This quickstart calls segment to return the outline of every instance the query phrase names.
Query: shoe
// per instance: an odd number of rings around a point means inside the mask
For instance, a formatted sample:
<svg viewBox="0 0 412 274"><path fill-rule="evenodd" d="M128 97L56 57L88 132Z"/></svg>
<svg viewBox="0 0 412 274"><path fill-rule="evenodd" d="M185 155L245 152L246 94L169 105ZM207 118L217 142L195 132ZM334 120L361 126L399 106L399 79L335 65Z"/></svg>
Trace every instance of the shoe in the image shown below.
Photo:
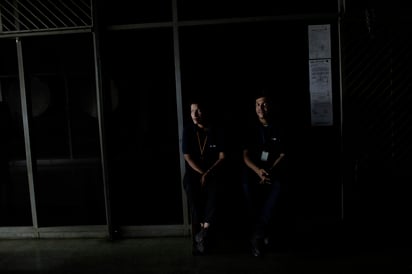
<svg viewBox="0 0 412 274"><path fill-rule="evenodd" d="M196 243L196 250L197 250L199 254L205 254L205 246L203 241Z"/></svg>
<svg viewBox="0 0 412 274"><path fill-rule="evenodd" d="M195 236L195 240L197 243L204 242L206 237L207 237L208 231L208 229L202 228Z"/></svg>
<svg viewBox="0 0 412 274"><path fill-rule="evenodd" d="M208 229L206 229L202 228L195 236L194 247L194 251L195 255L204 255L206 252L206 243L208 231Z"/></svg>
<svg viewBox="0 0 412 274"><path fill-rule="evenodd" d="M200 256L205 254L205 251L203 243L194 243L192 250L192 255L196 256Z"/></svg>
<svg viewBox="0 0 412 274"><path fill-rule="evenodd" d="M261 247L261 244L259 240L255 238L251 240L251 247L252 255L255 257L262 257L263 255Z"/></svg>

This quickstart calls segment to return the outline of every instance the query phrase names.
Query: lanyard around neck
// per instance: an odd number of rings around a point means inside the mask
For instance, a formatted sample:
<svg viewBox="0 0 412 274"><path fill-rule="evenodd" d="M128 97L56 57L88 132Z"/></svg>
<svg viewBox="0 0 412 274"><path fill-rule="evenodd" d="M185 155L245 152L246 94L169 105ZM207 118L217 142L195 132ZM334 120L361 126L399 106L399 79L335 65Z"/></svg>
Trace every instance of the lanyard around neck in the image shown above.
<svg viewBox="0 0 412 274"><path fill-rule="evenodd" d="M195 132L197 133L197 137L200 153L201 158L203 158L205 148L208 136L206 135L204 139L203 144L201 144L200 138L199 131Z"/></svg>

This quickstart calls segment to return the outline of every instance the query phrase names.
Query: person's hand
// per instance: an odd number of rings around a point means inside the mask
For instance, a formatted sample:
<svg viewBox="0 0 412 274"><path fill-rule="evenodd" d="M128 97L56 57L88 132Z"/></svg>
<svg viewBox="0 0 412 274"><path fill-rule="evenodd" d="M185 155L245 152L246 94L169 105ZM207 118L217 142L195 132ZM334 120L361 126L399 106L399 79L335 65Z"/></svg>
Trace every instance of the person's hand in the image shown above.
<svg viewBox="0 0 412 274"><path fill-rule="evenodd" d="M272 183L270 181L270 174L264 169L259 169L258 174L258 175L260 179L259 184L268 184Z"/></svg>
<svg viewBox="0 0 412 274"><path fill-rule="evenodd" d="M204 172L201 177L201 186L204 186L206 182L208 176L210 176L210 172L209 170L205 172Z"/></svg>

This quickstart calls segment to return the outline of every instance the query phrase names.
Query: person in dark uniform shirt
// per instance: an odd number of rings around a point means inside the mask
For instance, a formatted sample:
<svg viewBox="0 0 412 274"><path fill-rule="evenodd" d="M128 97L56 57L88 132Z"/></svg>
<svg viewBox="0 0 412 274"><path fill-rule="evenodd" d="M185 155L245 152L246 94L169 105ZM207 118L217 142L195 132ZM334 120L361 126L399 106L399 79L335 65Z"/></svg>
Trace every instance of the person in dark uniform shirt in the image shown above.
<svg viewBox="0 0 412 274"><path fill-rule="evenodd" d="M210 235L210 229L215 221L217 205L217 196L221 174L222 164L225 158L223 132L220 128L212 126L211 122L209 119L206 107L201 101L194 100L190 104L191 121L183 128L182 145L182 150L185 162L185 172L183 180L183 184L187 195L191 216L193 240L193 255L205 254L208 245L208 239Z"/></svg>
<svg viewBox="0 0 412 274"><path fill-rule="evenodd" d="M279 204L280 196L285 185L285 164L287 156L285 142L281 125L274 119L272 109L273 102L266 90L265 92L255 96L255 106L256 118L247 126L242 144L242 154L244 165L242 176L242 184L246 202L247 211L249 215L250 227L251 232L250 239L252 254L257 257L262 256L264 252L264 247L269 243L270 229L276 220L276 211Z"/></svg>

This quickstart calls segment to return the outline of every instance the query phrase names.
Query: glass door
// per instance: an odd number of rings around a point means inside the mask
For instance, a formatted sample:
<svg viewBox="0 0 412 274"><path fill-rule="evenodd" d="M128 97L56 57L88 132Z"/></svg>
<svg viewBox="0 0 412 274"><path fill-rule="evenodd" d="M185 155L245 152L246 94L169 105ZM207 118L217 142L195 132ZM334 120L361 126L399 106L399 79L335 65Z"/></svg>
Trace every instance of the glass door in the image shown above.
<svg viewBox="0 0 412 274"><path fill-rule="evenodd" d="M100 157L100 146L97 113L93 44L91 34L76 34L22 38L22 51L28 99L31 103L31 112L29 112L29 123L31 139L31 154L35 162L34 175L34 185L37 215L39 227L73 226L84 225L106 225L104 195Z"/></svg>
<svg viewBox="0 0 412 274"><path fill-rule="evenodd" d="M2 39L0 42L1 47L0 56L0 157L0 227L8 227L33 226L30 206L30 200L25 149L25 144L22 117L20 93L18 86L18 68L16 44L15 39Z"/></svg>

